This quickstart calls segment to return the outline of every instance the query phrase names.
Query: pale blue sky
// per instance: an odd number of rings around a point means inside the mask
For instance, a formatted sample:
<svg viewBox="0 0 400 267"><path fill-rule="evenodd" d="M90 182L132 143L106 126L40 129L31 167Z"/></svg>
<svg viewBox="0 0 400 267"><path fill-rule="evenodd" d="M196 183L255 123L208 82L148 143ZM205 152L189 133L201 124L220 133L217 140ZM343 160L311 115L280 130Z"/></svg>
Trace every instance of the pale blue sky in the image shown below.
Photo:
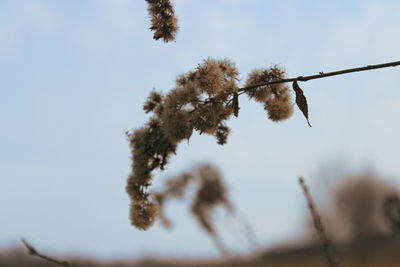
<svg viewBox="0 0 400 267"><path fill-rule="evenodd" d="M285 67L289 76L307 75L339 69L400 60L399 2L378 0L362 1L284 1L240 0L174 1L180 29L175 42L166 44L152 40L145 0L58 1L54 0L0 0L0 247L17 244L22 236L41 249L58 253L76 253L104 257L152 254L183 256L216 256L218 252L212 242L199 228L189 214L187 205L171 201L167 213L176 227L166 231L158 222L146 233L130 227L128 216L129 199L125 192L126 178L130 171L130 152L124 133L145 123L148 117L142 110L142 104L153 87L166 92L172 88L177 75L193 69L206 57L229 58L235 62L241 74L242 83L252 69L279 63ZM231 192L232 201L252 223L261 245L269 245L301 235L306 210L304 200L297 182L297 175L304 174L316 196L326 180L317 173L333 159L341 161L349 170L374 169L386 179L400 185L400 167L398 163L400 127L400 68L391 68L300 83L309 101L310 120L314 128L309 128L298 109L290 120L276 124L268 120L261 105L241 98L240 116L229 121L232 133L224 147L218 146L213 137L193 135L189 144L183 142L165 172L156 174L153 188L160 188L165 178L205 161L215 163L222 172ZM233 251L248 252L238 237L233 237L222 228L223 238ZM218 228L225 227L224 213L217 213Z"/></svg>

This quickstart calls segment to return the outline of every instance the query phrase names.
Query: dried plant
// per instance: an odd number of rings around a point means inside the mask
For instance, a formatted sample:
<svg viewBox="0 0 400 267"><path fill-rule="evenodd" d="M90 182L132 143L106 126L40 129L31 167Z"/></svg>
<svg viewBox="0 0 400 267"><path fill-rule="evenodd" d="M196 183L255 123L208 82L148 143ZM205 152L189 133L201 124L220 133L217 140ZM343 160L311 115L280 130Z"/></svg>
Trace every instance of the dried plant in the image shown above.
<svg viewBox="0 0 400 267"><path fill-rule="evenodd" d="M169 219L165 216L164 211L164 205L169 198L175 198L179 199L183 198L186 187L187 188L188 184L194 181L193 171L189 171L175 177L168 179L165 186L165 190L158 192L153 192L152 194L157 201L159 208L159 214L158 214L162 224L166 227L171 227L171 223Z"/></svg>
<svg viewBox="0 0 400 267"><path fill-rule="evenodd" d="M150 195L145 191L151 183L151 172L158 168L163 170L168 161L170 155L176 152L177 144L185 139L189 139L193 131L214 135L220 145L226 144L230 129L224 122L233 114L237 116L238 110L237 96L238 89L237 78L238 73L234 64L228 60L219 60L207 59L195 70L179 76L176 81L176 87L165 96L153 90L150 94L143 108L148 113L152 111L153 115L145 126L127 134L132 151L132 172L128 179L126 190L131 198L131 209L130 216L132 225L140 229L146 229L151 226L157 213L156 207L150 199ZM290 95L287 87L278 84L274 86L265 86L257 91L269 96L262 100L271 120L277 121L285 119L292 114L292 105L290 101ZM250 76L246 85L250 86L259 81L270 81L284 78L284 71L275 66L268 70L257 71ZM257 80L253 79L257 75Z"/></svg>
<svg viewBox="0 0 400 267"><path fill-rule="evenodd" d="M210 165L203 165L198 168L197 174L199 185L191 207L191 212L197 219L199 223L206 232L211 235L215 235L216 233L212 223L211 215L213 210L220 205L224 206L228 211L233 212L233 208L227 197L227 191L220 174L215 168Z"/></svg>
<svg viewBox="0 0 400 267"><path fill-rule="evenodd" d="M226 250L222 242L219 238L213 224L212 215L215 208L219 206L224 206L232 215L233 211L233 208L227 196L227 191L221 175L216 168L208 164L203 164L187 172L167 180L164 191L154 192L153 194L157 200L159 207L159 217L164 226L170 227L171 223L165 215L163 211L165 206L166 201L170 198L181 198L184 196L184 192L190 183L197 183L197 189L191 205L191 212L201 227L214 241L221 252L225 254Z"/></svg>
<svg viewBox="0 0 400 267"><path fill-rule="evenodd" d="M296 94L296 103L308 121L308 108L306 99L297 82L321 78L348 73L400 65L400 61L332 72L315 75L293 78L285 78L285 72L275 65L268 69L255 70L250 74L245 87L239 89L237 83L238 72L234 64L228 60L221 60L207 59L194 70L179 76L176 80L176 86L166 95L152 90L143 108L145 112L153 114L144 127L126 133L132 150L132 172L128 178L126 190L131 199L130 216L132 225L143 230L147 229L152 225L157 214L157 208L147 191L152 182L152 172L156 169L163 170L170 156L175 153L179 142L190 138L193 130L215 136L218 144L222 145L226 143L230 130L225 122L232 115L238 116L239 106L238 97L242 94L247 93L249 97L263 103L270 119L276 122L289 118L293 111L293 106L288 88L283 83L293 82L293 88Z"/></svg>
<svg viewBox="0 0 400 267"><path fill-rule="evenodd" d="M151 21L152 25L149 30L155 31L153 37L156 40L163 39L164 42L174 41L176 34L178 30L177 22L177 18L175 17L174 10L173 6L170 0L146 0L148 4L148 11L151 17Z"/></svg>
<svg viewBox="0 0 400 267"><path fill-rule="evenodd" d="M396 197L399 196L399 190L395 185L381 179L373 174L367 173L359 173L361 174L339 177L332 177L339 181L331 188L327 197L322 204L324 208L320 210L320 214L325 223L324 224L325 229L332 239L339 242L358 244L372 240L377 237L386 236L391 233L396 234L398 233L396 229L400 226L400 210L396 203ZM313 222L309 219L306 223L307 231L310 233L314 231ZM310 235L311 240L314 237Z"/></svg>
<svg viewBox="0 0 400 267"><path fill-rule="evenodd" d="M372 236L385 234L390 231L383 215L383 204L388 195L395 195L398 191L394 185L379 179L375 176L371 174L366 173L348 177L335 187L332 193L334 204L334 212L338 218L335 224L341 228L341 231L347 230L349 240L354 241L366 239ZM389 203L390 207L392 207L392 203Z"/></svg>
<svg viewBox="0 0 400 267"><path fill-rule="evenodd" d="M312 198L311 194L310 194L307 186L304 181L305 180L301 177L300 176L299 181L303 191L303 193L307 201L308 207L309 210L314 223L314 227L322 244L324 253L328 263L330 267L337 267L338 265L333 253L332 246L330 241L327 236L320 216Z"/></svg>
<svg viewBox="0 0 400 267"><path fill-rule="evenodd" d="M154 221L154 217L157 212L155 206L146 190L151 183L152 176L151 172L155 169L163 170L171 154L175 153L178 143L185 139L189 139L193 130L208 134L215 135L219 144L225 144L230 129L224 123L233 112L232 104L229 98L231 94L237 92L236 80L237 71L233 63L227 60L216 60L208 59L195 70L179 76L176 82L176 87L165 96L155 91L151 92L144 106L144 111L153 113L153 115L145 126L127 134L132 151L132 172L128 179L126 190L131 198L131 209L130 216L132 225L140 229L147 229Z"/></svg>

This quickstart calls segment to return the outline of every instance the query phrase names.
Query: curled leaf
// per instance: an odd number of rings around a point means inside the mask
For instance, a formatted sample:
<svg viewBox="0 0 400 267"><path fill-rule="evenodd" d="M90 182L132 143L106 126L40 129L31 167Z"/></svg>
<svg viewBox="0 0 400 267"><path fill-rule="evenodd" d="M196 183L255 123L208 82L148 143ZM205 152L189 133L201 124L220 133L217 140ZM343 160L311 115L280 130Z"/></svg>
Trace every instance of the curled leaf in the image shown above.
<svg viewBox="0 0 400 267"><path fill-rule="evenodd" d="M292 85L294 90L296 94L296 103L299 108L300 109L307 120L308 125L311 127L312 127L309 121L308 114L308 107L306 98L304 95L303 91L299 86L297 82L298 81L294 81Z"/></svg>
<svg viewBox="0 0 400 267"><path fill-rule="evenodd" d="M239 106L238 99L238 94L236 93L234 93L233 98L233 104L234 116L237 117L238 117Z"/></svg>

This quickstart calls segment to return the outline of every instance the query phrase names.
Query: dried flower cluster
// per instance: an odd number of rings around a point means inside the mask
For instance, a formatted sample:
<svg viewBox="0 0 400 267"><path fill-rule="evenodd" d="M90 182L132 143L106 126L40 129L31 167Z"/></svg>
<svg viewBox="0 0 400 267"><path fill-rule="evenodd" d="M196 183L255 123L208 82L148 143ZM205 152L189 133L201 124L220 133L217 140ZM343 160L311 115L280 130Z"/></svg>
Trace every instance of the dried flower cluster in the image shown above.
<svg viewBox="0 0 400 267"><path fill-rule="evenodd" d="M220 249L223 250L222 242L218 238L212 220L212 211L218 206L224 206L229 212L233 213L233 208L227 197L227 190L222 179L221 175L216 168L208 164L203 164L195 168L178 176L169 179L166 183L165 189L160 192L155 192L154 195L159 205L159 217L162 223L167 227L171 226L170 222L163 213L164 203L170 198L182 198L184 195L184 191L187 187L189 183L194 182L198 185L191 207L191 212L201 226L212 238Z"/></svg>
<svg viewBox="0 0 400 267"><path fill-rule="evenodd" d="M177 22L177 18L175 17L173 5L171 4L170 0L146 0L148 3L148 11L151 17L152 26L150 28L154 33L153 38L156 40L163 39L164 42L167 42L175 40L175 37L178 30Z"/></svg>
<svg viewBox="0 0 400 267"><path fill-rule="evenodd" d="M255 101L260 102L264 104L264 108L268 114L268 118L274 121L281 121L287 119L292 115L293 111L293 105L291 100L291 96L288 87L283 83L274 84L262 86L246 91L249 97L254 99ZM245 85L247 87L263 83L281 80L285 78L285 71L281 69L275 65L268 69L257 69L250 73Z"/></svg>
<svg viewBox="0 0 400 267"><path fill-rule="evenodd" d="M165 95L153 90L150 94L143 108L145 112L153 114L145 126L127 134L132 152L132 172L129 176L126 189L131 199L130 217L132 225L140 229L146 229L151 226L157 213L157 206L152 201L147 189L151 184L153 170L158 169L163 170L171 154L176 152L177 144L185 139L189 139L192 134L193 130L215 136L219 145L226 144L230 129L224 122L232 115L238 116L238 91L237 80L238 72L234 64L228 60L221 60L207 59L194 70L179 76L176 80L176 87ZM260 87L246 91L250 97L263 102L271 120L278 121L288 118L293 113L293 106L288 88L281 84L274 84ZM285 73L275 65L270 69L255 71L250 75L246 85L250 85L284 78ZM198 214L204 208L200 205L193 208Z"/></svg>
<svg viewBox="0 0 400 267"><path fill-rule="evenodd" d="M160 119L156 118L152 118L144 127L135 130L132 134L127 133L132 151L132 156L133 160L132 167L132 173L128 179L126 188L127 192L131 198L130 217L132 225L140 229L146 229L154 223L154 218L157 212L156 207L149 199L149 193L146 192L146 188L150 185L151 179L151 171L157 168L163 169L167 161L170 154L175 152L176 148L176 143L170 141L166 135Z"/></svg>
<svg viewBox="0 0 400 267"><path fill-rule="evenodd" d="M153 113L153 115L145 126L127 134L132 152L132 172L128 179L126 189L131 199L130 217L132 225L140 229L146 229L151 226L157 213L156 206L150 199L150 195L145 191L151 183L152 176L151 172L155 169L163 170L168 161L169 156L175 152L178 143L185 139L189 139L193 130L209 134L215 135L219 144L225 144L230 129L223 123L233 112L230 96L237 91L236 79L238 73L233 63L227 60L216 60L208 59L195 70L182 75L177 78L176 87L165 96L155 91L151 92L144 106L144 111Z"/></svg>

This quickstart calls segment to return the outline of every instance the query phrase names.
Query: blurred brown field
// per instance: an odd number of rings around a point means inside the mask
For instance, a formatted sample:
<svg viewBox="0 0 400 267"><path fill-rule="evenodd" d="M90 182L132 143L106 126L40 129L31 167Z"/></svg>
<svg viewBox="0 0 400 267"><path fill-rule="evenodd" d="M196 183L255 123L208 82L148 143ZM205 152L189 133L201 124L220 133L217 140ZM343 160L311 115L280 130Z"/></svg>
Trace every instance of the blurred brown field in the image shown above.
<svg viewBox="0 0 400 267"><path fill-rule="evenodd" d="M321 209L320 213L332 245L333 257L339 266L344 267L389 267L400 266L400 207L397 187L381 180L372 175L363 174L345 179L332 189L331 196L331 209ZM119 259L105 260L90 258L83 256L53 255L34 247L39 253L61 261L66 261L78 267L105 267L152 266L156 267L185 266L213 267L222 266L258 266L287 267L291 266L302 267L329 266L320 241L317 237L316 230L309 219L305 224L305 239L296 239L287 244L276 245L268 248L259 247L249 255L221 254L225 256L213 258L182 258L160 257L156 255L129 259ZM0 267L43 266L57 266L38 258L30 255L21 243L18 247L11 247L0 250ZM177 189L175 182L171 188Z"/></svg>
<svg viewBox="0 0 400 267"><path fill-rule="evenodd" d="M271 249L259 252L255 255L245 257L243 256L232 256L227 258L197 259L184 259L170 258L150 257L128 260L129 259L118 260L118 259L106 261L80 257L64 257L61 255L51 255L56 258L68 261L76 266L89 267L101 267L105 266L116 267L141 266L159 267L180 266L201 266L205 267L230 266L250 266L293 267L291 266L302 267L328 266L321 247L318 244L305 246L276 249ZM400 266L400 238L384 236L379 236L349 244L335 244L335 250L340 267L396 267ZM57 266L55 265L33 257L28 254L22 247L5 249L0 252L0 266L5 267L15 267L30 266L34 267L45 266Z"/></svg>

